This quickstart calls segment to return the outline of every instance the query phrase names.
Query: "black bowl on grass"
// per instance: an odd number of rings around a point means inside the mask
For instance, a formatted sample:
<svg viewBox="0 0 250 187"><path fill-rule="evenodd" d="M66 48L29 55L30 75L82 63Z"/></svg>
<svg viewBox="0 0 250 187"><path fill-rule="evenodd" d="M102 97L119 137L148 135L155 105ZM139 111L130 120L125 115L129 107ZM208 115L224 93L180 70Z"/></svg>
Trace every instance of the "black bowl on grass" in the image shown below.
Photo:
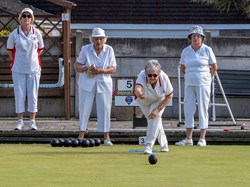
<svg viewBox="0 0 250 187"><path fill-rule="evenodd" d="M57 139L52 139L50 143L52 147L58 147L60 144L59 140Z"/></svg>
<svg viewBox="0 0 250 187"><path fill-rule="evenodd" d="M150 163L152 165L156 164L157 163L157 159L156 155L152 154L148 157L149 164Z"/></svg>
<svg viewBox="0 0 250 187"><path fill-rule="evenodd" d="M94 139L95 142L95 146L100 146L101 144L101 140L97 138Z"/></svg>
<svg viewBox="0 0 250 187"><path fill-rule="evenodd" d="M76 139L72 139L71 142L71 147L78 147L79 141Z"/></svg>
<svg viewBox="0 0 250 187"><path fill-rule="evenodd" d="M82 139L81 144L82 147L89 147L90 143L88 139Z"/></svg>
<svg viewBox="0 0 250 187"><path fill-rule="evenodd" d="M58 138L59 143L59 147L65 146L64 145L64 139L62 138Z"/></svg>
<svg viewBox="0 0 250 187"><path fill-rule="evenodd" d="M90 147L91 147L95 146L95 142L94 139L88 139L90 143L89 146Z"/></svg>
<svg viewBox="0 0 250 187"><path fill-rule="evenodd" d="M70 147L71 145L71 139L65 139L64 142L64 147Z"/></svg>

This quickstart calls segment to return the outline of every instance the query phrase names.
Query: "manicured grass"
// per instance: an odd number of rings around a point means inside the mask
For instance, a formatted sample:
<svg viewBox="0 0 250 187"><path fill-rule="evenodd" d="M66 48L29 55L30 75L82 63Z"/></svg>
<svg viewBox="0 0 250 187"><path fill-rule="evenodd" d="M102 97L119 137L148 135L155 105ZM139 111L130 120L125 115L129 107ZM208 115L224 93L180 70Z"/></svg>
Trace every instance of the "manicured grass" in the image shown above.
<svg viewBox="0 0 250 187"><path fill-rule="evenodd" d="M158 159L157 165L150 165L148 161L148 156L141 153L132 153L128 151L134 149L143 150L143 146L135 145L115 145L112 147L106 147L102 146L90 148L71 148L60 147L54 148L47 144L0 144L0 185L6 187L12 186L25 187L33 186L37 187L42 186L89 186L93 187L98 186L102 187L145 186L162 186L187 187L191 186L204 187L233 187L237 186L246 187L250 187L250 146L215 146L199 147L195 146L189 147L182 147L170 146L170 153L155 153ZM155 146L154 149L159 149L159 146Z"/></svg>

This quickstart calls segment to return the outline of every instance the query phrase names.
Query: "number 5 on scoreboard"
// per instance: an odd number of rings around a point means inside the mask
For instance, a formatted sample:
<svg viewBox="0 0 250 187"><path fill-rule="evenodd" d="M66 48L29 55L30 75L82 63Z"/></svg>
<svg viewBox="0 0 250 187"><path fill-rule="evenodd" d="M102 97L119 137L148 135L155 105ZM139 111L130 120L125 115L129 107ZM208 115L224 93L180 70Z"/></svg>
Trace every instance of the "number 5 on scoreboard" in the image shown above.
<svg viewBox="0 0 250 187"><path fill-rule="evenodd" d="M128 92L128 91L132 93L133 93L134 85L134 80L132 79L118 79L118 91L124 91Z"/></svg>

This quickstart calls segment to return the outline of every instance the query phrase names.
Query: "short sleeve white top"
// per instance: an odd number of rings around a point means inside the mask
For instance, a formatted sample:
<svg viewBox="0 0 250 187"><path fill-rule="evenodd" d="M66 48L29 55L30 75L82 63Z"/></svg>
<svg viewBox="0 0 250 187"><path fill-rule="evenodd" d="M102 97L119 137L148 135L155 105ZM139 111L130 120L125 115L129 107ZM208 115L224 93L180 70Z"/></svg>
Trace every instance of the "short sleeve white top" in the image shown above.
<svg viewBox="0 0 250 187"><path fill-rule="evenodd" d="M143 99L137 98L137 102L139 102L147 106L159 100L172 93L173 92L173 88L168 76L165 72L162 71L160 72L160 76L155 87L153 88L149 82L147 80L145 70L142 70L138 75L136 81L136 85L141 85L144 93L146 97L146 99Z"/></svg>
<svg viewBox="0 0 250 187"><path fill-rule="evenodd" d="M42 36L39 30L33 27L31 27L31 29L27 36L22 31L21 27L18 27L11 33L7 41L7 50L12 50L14 51L12 61L12 72L20 73L21 74L32 74L37 73L41 71L41 64L40 57L38 53L38 52L44 48L44 44Z"/></svg>
<svg viewBox="0 0 250 187"><path fill-rule="evenodd" d="M83 65L88 67L94 64L95 66L100 68L102 69L106 69L110 67L116 67L116 61L114 51L112 47L106 44L105 43L101 52L100 52L98 56L97 55L94 49L94 48L93 44L87 44L81 48L81 50L77 59L77 63L78 62ZM91 92L95 84L97 84L97 93L112 92L112 79L110 74L98 74L96 77L90 78L87 76L86 72L82 72L84 73L80 73L78 84L81 89Z"/></svg>
<svg viewBox="0 0 250 187"><path fill-rule="evenodd" d="M190 45L183 50L181 55L180 64L184 64L186 68L186 72L184 76L185 80L185 85L201 86L210 85L211 83L210 65L216 63L216 58L212 50L208 45L202 44L202 46L196 51L194 51Z"/></svg>

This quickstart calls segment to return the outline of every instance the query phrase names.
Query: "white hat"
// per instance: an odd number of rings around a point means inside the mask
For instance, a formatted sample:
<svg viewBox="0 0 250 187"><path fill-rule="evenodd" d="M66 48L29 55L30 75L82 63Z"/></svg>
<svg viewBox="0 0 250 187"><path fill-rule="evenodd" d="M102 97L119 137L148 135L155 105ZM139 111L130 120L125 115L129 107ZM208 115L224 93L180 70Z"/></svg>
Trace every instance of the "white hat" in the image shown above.
<svg viewBox="0 0 250 187"><path fill-rule="evenodd" d="M105 31L103 29L99 28L94 28L92 31L92 35L89 37L103 37L107 38L106 34L105 36Z"/></svg>
<svg viewBox="0 0 250 187"><path fill-rule="evenodd" d="M24 8L21 12L20 14L22 15L24 12L27 12L31 14L32 15L33 15L33 11L29 8Z"/></svg>
<svg viewBox="0 0 250 187"><path fill-rule="evenodd" d="M190 38L192 34L198 34L204 37L205 37L204 33L203 32L203 28L201 26L197 25L193 25L190 30L189 35L188 33L188 38Z"/></svg>

